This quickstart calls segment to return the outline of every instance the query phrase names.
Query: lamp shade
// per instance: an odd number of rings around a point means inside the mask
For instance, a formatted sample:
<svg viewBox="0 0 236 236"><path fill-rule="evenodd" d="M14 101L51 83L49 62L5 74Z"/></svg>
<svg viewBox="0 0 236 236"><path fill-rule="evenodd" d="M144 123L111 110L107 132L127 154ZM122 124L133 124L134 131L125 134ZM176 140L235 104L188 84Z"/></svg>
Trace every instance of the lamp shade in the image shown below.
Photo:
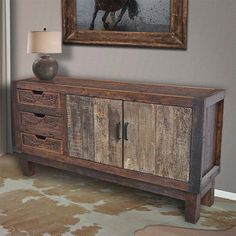
<svg viewBox="0 0 236 236"><path fill-rule="evenodd" d="M28 33L28 40L27 49L27 53L41 53L48 54L61 53L62 51L62 47L61 32L57 32L39 31L33 31Z"/></svg>

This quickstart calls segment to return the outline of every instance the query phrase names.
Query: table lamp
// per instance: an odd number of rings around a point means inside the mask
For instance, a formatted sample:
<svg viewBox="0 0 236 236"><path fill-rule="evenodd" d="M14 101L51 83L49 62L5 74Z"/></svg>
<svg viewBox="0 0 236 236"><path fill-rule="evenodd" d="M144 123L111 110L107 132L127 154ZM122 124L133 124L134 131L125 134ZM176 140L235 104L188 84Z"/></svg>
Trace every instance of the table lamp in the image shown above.
<svg viewBox="0 0 236 236"><path fill-rule="evenodd" d="M51 80L57 75L58 71L58 64L56 60L48 54L54 54L61 53L62 51L62 45L61 32L47 32L45 27L43 31L32 31L28 33L27 53L36 53L41 54L38 59L35 60L32 67L34 75L39 79L42 80Z"/></svg>

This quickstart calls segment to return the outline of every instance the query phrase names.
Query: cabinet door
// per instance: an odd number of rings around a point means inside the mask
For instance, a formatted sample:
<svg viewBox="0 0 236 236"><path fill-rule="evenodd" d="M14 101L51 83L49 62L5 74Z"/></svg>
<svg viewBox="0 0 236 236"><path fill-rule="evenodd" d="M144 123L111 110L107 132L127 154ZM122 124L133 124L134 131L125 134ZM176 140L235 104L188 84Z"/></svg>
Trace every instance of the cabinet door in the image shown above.
<svg viewBox="0 0 236 236"><path fill-rule="evenodd" d="M124 168L139 171L177 180L188 182L189 178L190 150L192 118L192 109L172 106L168 106L131 102L124 102L124 122L128 123L127 132L127 138L129 139L124 141Z"/></svg>
<svg viewBox="0 0 236 236"><path fill-rule="evenodd" d="M115 166L121 167L122 165L122 101L87 97L72 95L67 95L66 101L68 128L68 148L69 156L75 157ZM120 138L118 137L118 133L120 133Z"/></svg>

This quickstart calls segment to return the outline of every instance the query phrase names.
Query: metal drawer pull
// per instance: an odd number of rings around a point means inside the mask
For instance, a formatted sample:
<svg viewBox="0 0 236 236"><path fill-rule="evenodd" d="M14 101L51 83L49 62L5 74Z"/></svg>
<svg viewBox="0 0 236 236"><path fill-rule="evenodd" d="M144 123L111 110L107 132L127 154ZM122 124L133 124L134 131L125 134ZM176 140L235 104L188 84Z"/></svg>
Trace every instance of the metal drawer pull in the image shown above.
<svg viewBox="0 0 236 236"><path fill-rule="evenodd" d="M128 127L129 123L127 121L124 126L124 137L127 142L128 140Z"/></svg>
<svg viewBox="0 0 236 236"><path fill-rule="evenodd" d="M33 94L40 95L42 95L44 92L43 91L33 90L32 89Z"/></svg>
<svg viewBox="0 0 236 236"><path fill-rule="evenodd" d="M116 136L117 140L120 140L121 139L120 132L121 124L120 121L117 125L116 123Z"/></svg>

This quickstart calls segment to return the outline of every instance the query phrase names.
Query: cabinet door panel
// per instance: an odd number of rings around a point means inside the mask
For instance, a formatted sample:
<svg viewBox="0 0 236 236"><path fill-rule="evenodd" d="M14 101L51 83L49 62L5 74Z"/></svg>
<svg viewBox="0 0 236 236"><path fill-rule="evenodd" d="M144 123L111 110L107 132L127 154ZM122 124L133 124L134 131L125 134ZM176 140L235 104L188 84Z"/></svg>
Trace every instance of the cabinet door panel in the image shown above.
<svg viewBox="0 0 236 236"><path fill-rule="evenodd" d="M128 142L126 139L124 142L124 168L143 172L155 174L155 105L149 104L130 102L124 102L124 123L129 122L127 130L128 136Z"/></svg>
<svg viewBox="0 0 236 236"><path fill-rule="evenodd" d="M67 105L68 131L68 144L69 156L90 160L110 165L121 167L122 165L122 141L117 139L116 134L116 126L118 123L122 123L122 101L77 96L73 95L67 95Z"/></svg>
<svg viewBox="0 0 236 236"><path fill-rule="evenodd" d="M190 150L191 137L192 115L192 109L170 106L157 105L156 108L156 175L170 178L188 182L189 178Z"/></svg>
<svg viewBox="0 0 236 236"><path fill-rule="evenodd" d="M124 102L124 122L129 122L128 131L128 141L124 141L124 168L143 172L153 174L164 177L188 182L189 178L190 148L192 119L192 110L188 108L175 107L132 102Z"/></svg>

